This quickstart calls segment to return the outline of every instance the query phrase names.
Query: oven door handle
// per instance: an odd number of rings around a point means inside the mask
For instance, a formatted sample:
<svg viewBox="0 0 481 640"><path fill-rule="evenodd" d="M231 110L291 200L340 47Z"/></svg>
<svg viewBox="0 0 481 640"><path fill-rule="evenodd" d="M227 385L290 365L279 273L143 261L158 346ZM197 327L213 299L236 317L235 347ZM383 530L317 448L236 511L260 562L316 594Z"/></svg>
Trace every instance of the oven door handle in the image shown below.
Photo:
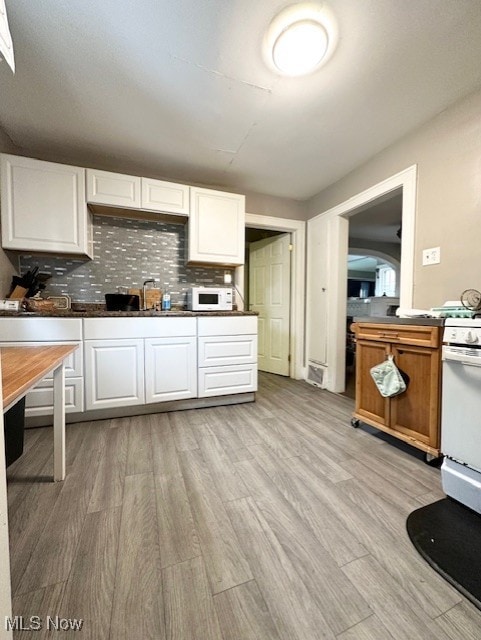
<svg viewBox="0 0 481 640"><path fill-rule="evenodd" d="M472 356L461 353L452 352L447 348L443 349L442 359L447 362L451 361L458 362L463 365L470 366L481 367L481 349L479 356Z"/></svg>

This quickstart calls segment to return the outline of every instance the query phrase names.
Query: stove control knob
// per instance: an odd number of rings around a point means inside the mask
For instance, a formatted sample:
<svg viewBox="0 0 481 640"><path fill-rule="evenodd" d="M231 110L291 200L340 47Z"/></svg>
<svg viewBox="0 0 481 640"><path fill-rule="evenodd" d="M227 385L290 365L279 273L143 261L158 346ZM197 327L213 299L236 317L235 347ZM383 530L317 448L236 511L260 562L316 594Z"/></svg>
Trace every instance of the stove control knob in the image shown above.
<svg viewBox="0 0 481 640"><path fill-rule="evenodd" d="M475 344L477 343L479 339L477 333L473 333L472 331L467 331L466 335L465 336L465 342L468 344Z"/></svg>

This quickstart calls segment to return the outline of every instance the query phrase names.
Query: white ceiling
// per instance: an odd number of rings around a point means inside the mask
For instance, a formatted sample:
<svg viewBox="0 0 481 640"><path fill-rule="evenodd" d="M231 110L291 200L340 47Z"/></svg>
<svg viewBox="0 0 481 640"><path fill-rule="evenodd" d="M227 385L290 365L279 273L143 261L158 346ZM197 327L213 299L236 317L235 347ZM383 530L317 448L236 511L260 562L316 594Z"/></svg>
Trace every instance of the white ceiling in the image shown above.
<svg viewBox="0 0 481 640"><path fill-rule="evenodd" d="M127 164L141 174L302 199L309 198L458 99L481 86L481 1L473 0L330 0L339 28L339 45L327 64L310 77L289 79L277 76L264 65L261 53L262 38L271 20L288 2L279 0L6 0L18 71L14 77L5 63L0 64L0 125L17 145L29 153L89 165Z"/></svg>

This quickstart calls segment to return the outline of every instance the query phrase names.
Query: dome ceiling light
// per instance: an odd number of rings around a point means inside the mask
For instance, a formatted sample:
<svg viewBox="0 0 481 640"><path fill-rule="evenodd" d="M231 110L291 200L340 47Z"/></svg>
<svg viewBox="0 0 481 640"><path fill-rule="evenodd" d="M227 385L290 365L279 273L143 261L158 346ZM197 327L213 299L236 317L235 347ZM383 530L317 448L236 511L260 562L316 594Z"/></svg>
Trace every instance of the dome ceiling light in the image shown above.
<svg viewBox="0 0 481 640"><path fill-rule="evenodd" d="M337 28L332 13L324 3L301 3L288 7L275 17L269 27L264 42L264 57L269 67L278 73L290 76L299 76L309 74L316 70L329 59L334 49L337 39Z"/></svg>

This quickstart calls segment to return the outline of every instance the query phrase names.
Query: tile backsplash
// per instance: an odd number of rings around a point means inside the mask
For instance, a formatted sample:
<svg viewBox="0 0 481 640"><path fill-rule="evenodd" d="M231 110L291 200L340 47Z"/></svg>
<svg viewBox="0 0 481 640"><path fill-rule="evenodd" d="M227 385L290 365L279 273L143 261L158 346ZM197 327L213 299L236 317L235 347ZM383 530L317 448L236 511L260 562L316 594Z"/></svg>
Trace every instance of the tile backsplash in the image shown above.
<svg viewBox="0 0 481 640"><path fill-rule="evenodd" d="M29 255L20 256L20 274L38 265L41 272L51 273L44 295L68 295L76 302L105 302L104 294L116 292L119 285L131 288L140 288L145 280L155 278L157 288L170 293L173 305L184 305L186 301L186 291L191 286L223 286L226 268L190 266L185 266L186 240L186 229L185 225L95 215L93 220L94 260L65 257Z"/></svg>

